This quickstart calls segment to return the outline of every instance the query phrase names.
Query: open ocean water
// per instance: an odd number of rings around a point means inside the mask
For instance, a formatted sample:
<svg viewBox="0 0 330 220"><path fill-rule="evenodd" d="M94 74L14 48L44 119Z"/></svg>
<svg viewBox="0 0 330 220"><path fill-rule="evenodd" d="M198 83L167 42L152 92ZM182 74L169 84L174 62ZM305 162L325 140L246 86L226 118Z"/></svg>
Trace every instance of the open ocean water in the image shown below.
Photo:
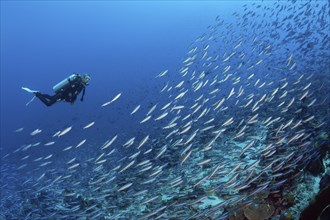
<svg viewBox="0 0 330 220"><path fill-rule="evenodd" d="M0 169L0 219L170 219L175 220L198 219L297 219L317 193L329 187L330 163L329 149L330 121L330 1L291 1L16 1L1 1L1 124ZM60 101L47 108L34 94L21 90L24 87L54 96L53 86L75 73L87 74L91 77L82 102L80 93L74 103ZM330 204L328 199L322 199L319 208Z"/></svg>

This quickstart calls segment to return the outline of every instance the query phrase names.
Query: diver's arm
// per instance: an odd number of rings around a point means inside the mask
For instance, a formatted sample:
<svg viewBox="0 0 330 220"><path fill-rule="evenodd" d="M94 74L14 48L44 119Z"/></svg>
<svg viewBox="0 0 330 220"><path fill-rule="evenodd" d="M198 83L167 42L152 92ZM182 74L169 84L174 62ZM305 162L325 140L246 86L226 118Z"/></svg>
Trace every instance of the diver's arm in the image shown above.
<svg viewBox="0 0 330 220"><path fill-rule="evenodd" d="M80 100L83 101L85 93L85 86L83 89L83 92Z"/></svg>

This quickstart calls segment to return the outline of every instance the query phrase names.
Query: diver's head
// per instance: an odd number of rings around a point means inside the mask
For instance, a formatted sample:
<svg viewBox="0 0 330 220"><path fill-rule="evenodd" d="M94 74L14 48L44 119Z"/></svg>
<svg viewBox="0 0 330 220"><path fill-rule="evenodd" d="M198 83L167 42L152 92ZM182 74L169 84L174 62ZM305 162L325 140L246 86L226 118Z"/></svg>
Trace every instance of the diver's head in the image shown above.
<svg viewBox="0 0 330 220"><path fill-rule="evenodd" d="M88 74L82 74L81 78L83 83L86 85L88 85L91 78L90 77Z"/></svg>

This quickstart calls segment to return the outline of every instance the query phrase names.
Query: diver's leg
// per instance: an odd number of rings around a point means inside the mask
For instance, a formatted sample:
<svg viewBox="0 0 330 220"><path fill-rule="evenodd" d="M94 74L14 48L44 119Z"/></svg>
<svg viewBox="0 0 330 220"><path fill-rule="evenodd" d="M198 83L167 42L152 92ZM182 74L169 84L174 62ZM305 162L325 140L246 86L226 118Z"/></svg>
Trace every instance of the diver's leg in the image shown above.
<svg viewBox="0 0 330 220"><path fill-rule="evenodd" d="M50 106L54 104L57 100L57 95L51 96L47 94L42 94L38 92L35 93L36 97L38 97L46 106Z"/></svg>
<svg viewBox="0 0 330 220"><path fill-rule="evenodd" d="M52 96L45 94L47 96L45 97L49 99L49 104L52 105L60 100L62 100L61 96L62 98L62 93L56 93L56 94Z"/></svg>
<svg viewBox="0 0 330 220"><path fill-rule="evenodd" d="M53 96L46 94L42 94L45 98L51 100Z"/></svg>

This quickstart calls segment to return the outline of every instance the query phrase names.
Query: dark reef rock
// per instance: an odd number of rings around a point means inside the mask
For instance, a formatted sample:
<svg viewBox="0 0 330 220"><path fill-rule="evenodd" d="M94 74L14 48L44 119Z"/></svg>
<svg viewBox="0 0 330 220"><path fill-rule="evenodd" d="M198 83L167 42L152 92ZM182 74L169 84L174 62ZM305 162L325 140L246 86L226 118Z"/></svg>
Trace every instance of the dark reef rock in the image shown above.
<svg viewBox="0 0 330 220"><path fill-rule="evenodd" d="M309 206L305 208L305 209L301 214L299 219L302 220L307 220L318 219L322 212L325 213L321 215L327 216L326 215L326 213L330 212L329 211L330 197L330 185L329 185L326 187L318 193L314 200L314 201L311 202Z"/></svg>
<svg viewBox="0 0 330 220"><path fill-rule="evenodd" d="M321 178L320 183L320 189L326 188L325 187L330 185L330 175L328 174L326 174Z"/></svg>
<svg viewBox="0 0 330 220"><path fill-rule="evenodd" d="M330 218L330 205L328 205L322 212L320 216L320 220L329 220Z"/></svg>
<svg viewBox="0 0 330 220"><path fill-rule="evenodd" d="M321 159L317 159L315 160L314 160L309 164L307 168L308 172L309 172L314 176L320 175L319 174L324 172L324 167Z"/></svg>
<svg viewBox="0 0 330 220"><path fill-rule="evenodd" d="M319 148L320 153L322 158L327 154L328 151L329 153L330 149L330 144L328 143L324 143L320 145Z"/></svg>

